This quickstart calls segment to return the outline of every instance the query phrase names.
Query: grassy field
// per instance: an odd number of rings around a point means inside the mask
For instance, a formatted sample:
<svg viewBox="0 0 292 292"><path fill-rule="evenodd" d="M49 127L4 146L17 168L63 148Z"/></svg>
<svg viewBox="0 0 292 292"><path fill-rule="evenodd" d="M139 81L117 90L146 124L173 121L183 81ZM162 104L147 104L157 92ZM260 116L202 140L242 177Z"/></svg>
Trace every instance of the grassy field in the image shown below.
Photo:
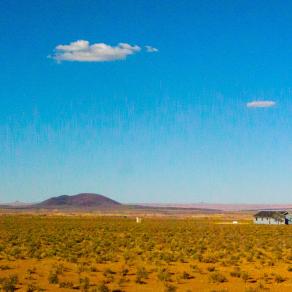
<svg viewBox="0 0 292 292"><path fill-rule="evenodd" d="M49 216L3 215L0 218L0 286L3 291L70 291L78 290L107 292L106 291L222 291L292 291L292 226L264 226L250 224L216 224L221 222L211 218L175 219L167 218L145 219L138 225L133 218L119 217Z"/></svg>

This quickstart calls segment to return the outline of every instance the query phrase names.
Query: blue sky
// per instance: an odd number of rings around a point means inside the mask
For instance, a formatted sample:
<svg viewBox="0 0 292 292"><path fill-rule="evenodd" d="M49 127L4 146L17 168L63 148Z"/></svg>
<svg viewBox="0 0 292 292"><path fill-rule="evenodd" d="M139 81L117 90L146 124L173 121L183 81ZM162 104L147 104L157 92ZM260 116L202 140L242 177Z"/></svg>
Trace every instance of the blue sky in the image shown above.
<svg viewBox="0 0 292 292"><path fill-rule="evenodd" d="M291 79L292 57L292 4L287 1L113 1L5 1L0 3L0 181L0 201L38 201L54 195L94 192L104 194L122 202L168 202L277 203L291 202L292 160L292 112ZM145 46L151 46L150 53Z"/></svg>

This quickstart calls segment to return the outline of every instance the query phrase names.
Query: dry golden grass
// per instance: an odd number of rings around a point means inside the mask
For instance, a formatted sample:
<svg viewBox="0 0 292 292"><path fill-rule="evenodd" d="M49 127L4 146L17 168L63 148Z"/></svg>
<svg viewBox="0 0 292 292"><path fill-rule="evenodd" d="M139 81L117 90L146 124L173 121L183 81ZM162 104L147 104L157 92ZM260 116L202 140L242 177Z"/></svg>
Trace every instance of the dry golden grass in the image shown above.
<svg viewBox="0 0 292 292"><path fill-rule="evenodd" d="M91 291L195 291L292 291L292 226L262 226L250 224L217 224L211 219L195 218L191 219L151 218L143 220L141 224L136 224L134 219L123 217L51 216L4 215L0 217L0 286L3 291L70 291L78 290Z"/></svg>

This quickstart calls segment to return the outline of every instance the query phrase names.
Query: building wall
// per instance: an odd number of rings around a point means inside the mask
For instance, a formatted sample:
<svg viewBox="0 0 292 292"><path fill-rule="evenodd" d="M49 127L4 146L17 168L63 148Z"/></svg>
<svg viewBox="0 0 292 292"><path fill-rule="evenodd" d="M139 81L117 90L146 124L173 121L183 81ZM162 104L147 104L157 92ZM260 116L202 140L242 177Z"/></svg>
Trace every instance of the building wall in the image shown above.
<svg viewBox="0 0 292 292"><path fill-rule="evenodd" d="M286 224L290 224L288 225L292 224L292 215L290 214L288 214L284 217L286 217Z"/></svg>
<svg viewBox="0 0 292 292"><path fill-rule="evenodd" d="M285 221L284 220L282 221L275 220L274 218L264 218L256 217L258 218L254 218L254 223L257 224L285 224Z"/></svg>

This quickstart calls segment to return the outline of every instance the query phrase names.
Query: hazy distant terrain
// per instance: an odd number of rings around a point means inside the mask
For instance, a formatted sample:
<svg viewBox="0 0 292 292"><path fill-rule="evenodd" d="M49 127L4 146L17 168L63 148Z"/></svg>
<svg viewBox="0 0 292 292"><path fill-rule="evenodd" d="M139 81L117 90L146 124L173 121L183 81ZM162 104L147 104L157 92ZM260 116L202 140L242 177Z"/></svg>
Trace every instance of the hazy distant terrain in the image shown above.
<svg viewBox="0 0 292 292"><path fill-rule="evenodd" d="M217 203L219 204L211 203L203 203L181 204L176 204L174 203L170 204L144 203L140 205L158 207L166 207L185 208L189 208L208 209L212 210L231 211L238 211L261 210L265 210L284 209L284 210L288 209L292 209L292 204L225 204Z"/></svg>
<svg viewBox="0 0 292 292"><path fill-rule="evenodd" d="M167 215L184 215L188 216L195 213L205 214L221 213L221 210L213 208L189 206L188 208L179 205L167 206L158 205L156 206L149 204L150 205L134 204L122 204L103 195L91 193L81 193L79 194L70 196L68 195L63 195L56 197L52 197L39 203L33 203L29 204L21 203L13 203L0 205L0 209L4 210L28 212L39 211L49 212L54 211L70 212L72 211L80 213L87 212L92 212L134 214L143 214L149 216L156 214Z"/></svg>
<svg viewBox="0 0 292 292"><path fill-rule="evenodd" d="M237 212L244 211L271 210L287 210L292 209L292 204L247 204L199 203L186 204L178 203L177 204L173 203L169 204L165 203L148 203L126 204L121 203L103 195L91 193L82 193L75 195L64 195L53 197L38 203L29 203L17 202L4 204L0 204L0 208L19 210L17 209L26 210L36 210L40 209L51 210L60 210L64 211L68 210L85 211L104 211L108 210L113 211L133 211L151 214L152 213L177 214L205 213Z"/></svg>

